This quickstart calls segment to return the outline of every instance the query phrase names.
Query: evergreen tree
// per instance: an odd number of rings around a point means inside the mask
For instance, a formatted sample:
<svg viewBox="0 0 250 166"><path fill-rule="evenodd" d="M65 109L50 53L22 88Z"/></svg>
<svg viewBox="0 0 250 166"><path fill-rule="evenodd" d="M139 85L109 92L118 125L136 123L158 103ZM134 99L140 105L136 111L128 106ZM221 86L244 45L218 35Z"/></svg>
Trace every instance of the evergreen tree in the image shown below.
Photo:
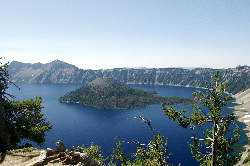
<svg viewBox="0 0 250 166"><path fill-rule="evenodd" d="M0 62L0 97L0 152L3 152L9 149L10 149L10 143L9 134L5 124L5 119L4 102L6 93L5 90L7 89L8 79L9 76L7 70L7 64L4 64Z"/></svg>
<svg viewBox="0 0 250 166"><path fill-rule="evenodd" d="M43 108L41 105L42 101L42 97L38 97L34 100L32 99L21 102L19 101L12 101L6 100L4 104L5 106L5 114L6 120L5 124L9 131L10 143L13 148L17 147L21 140L23 139L35 142L39 145L41 145L45 143L45 139L46 135L45 132L50 131L52 127L49 122L47 122L45 118L42 116L45 115L41 113L41 109Z"/></svg>
<svg viewBox="0 0 250 166"><path fill-rule="evenodd" d="M209 112L207 113L201 109L197 105L193 105L193 113L188 116L184 115L186 110L176 111L172 105L168 104L168 108L163 105L164 114L168 116L172 120L176 121L181 126L185 128L189 128L193 129L197 126L201 126L208 122L213 124L212 130L207 130L204 134L204 139L199 139L194 136L193 138L194 140L193 144L189 144L193 157L203 165L210 165L214 166L221 165L234 165L240 158L241 154L233 155L233 145L239 141L239 136L238 132L240 127L236 126L232 133L231 137L227 137L230 130L229 129L230 125L234 124L235 115L233 114L224 115L221 108L226 106L228 101L233 98L229 95L224 94L226 87L225 83L221 83L219 80L219 72L217 71L214 79L214 83L208 90L207 95L200 91L196 91L193 95L195 96L195 99L199 104L208 108ZM211 151L204 151L204 145L211 149Z"/></svg>
<svg viewBox="0 0 250 166"><path fill-rule="evenodd" d="M0 69L0 152L4 152L7 150L17 147L18 143L20 143L22 139L30 140L38 144L38 145L42 145L45 141L45 136L46 136L45 132L49 131L52 127L46 120L41 112L42 107L41 105L42 99L38 96L35 101L31 99L23 102L17 101L10 101L7 97L15 97L6 93L6 89L8 89L9 77L8 70L7 72L8 64L4 64L0 63L1 64Z"/></svg>

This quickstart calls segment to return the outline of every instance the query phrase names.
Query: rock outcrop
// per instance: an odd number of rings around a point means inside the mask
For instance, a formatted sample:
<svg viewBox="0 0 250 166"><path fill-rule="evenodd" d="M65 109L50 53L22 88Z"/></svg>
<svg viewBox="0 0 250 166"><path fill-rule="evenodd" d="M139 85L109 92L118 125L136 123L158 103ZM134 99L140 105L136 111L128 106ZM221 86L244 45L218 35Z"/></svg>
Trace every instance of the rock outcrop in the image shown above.
<svg viewBox="0 0 250 166"><path fill-rule="evenodd" d="M240 104L242 109L246 110L250 110L250 89L246 90L242 92L238 93L237 94L233 96L236 100L236 103Z"/></svg>
<svg viewBox="0 0 250 166"><path fill-rule="evenodd" d="M29 166L41 166L48 165L54 163L60 163L63 165L69 165L88 166L99 166L100 164L89 156L86 152L78 152L76 148L69 152L66 148L62 142L63 141L60 141L56 142L56 149L50 149L50 148L41 151L39 157L32 161L24 165Z"/></svg>

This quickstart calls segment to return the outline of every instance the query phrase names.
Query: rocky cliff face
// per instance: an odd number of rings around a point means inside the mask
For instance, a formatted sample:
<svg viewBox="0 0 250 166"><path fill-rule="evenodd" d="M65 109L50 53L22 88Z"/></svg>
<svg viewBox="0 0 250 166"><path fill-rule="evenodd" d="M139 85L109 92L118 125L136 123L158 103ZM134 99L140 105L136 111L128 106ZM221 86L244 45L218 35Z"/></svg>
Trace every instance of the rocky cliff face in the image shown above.
<svg viewBox="0 0 250 166"><path fill-rule="evenodd" d="M71 74L79 70L76 66L68 64L64 62L57 60L54 61L46 64L36 63L35 64L23 63L15 61L11 62L11 63L8 70L11 77L12 81L19 82L24 82L43 83L61 83L65 82L66 83L70 82L74 82Z"/></svg>
<svg viewBox="0 0 250 166"><path fill-rule="evenodd" d="M239 93L238 93L233 96L236 100L235 102L239 104L240 104L241 109L244 110L250 110L250 89L247 90Z"/></svg>
<svg viewBox="0 0 250 166"><path fill-rule="evenodd" d="M106 70L86 70L80 69L75 66L59 60L54 61L46 64L36 63L35 64L23 63L15 61L11 62L8 69L11 76L11 80L15 82L45 83L89 83L97 78L104 77L111 77L119 81L124 83L135 84L149 84L172 85L190 86L199 87L206 87L213 82L212 77L218 69L204 68L198 68L190 70L186 69L178 68L164 68L142 69L134 69L118 68ZM225 69L220 69L221 80L228 83L227 91L234 94L243 90L250 88L250 66L239 66L235 68Z"/></svg>

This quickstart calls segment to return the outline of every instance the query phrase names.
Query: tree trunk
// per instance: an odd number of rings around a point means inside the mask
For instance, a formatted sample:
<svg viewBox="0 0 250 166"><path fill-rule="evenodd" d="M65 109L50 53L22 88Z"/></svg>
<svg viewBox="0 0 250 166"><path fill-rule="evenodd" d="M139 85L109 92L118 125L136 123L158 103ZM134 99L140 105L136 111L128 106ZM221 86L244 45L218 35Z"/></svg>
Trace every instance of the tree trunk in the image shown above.
<svg viewBox="0 0 250 166"><path fill-rule="evenodd" d="M10 149L10 143L8 131L5 124L5 116L4 109L3 100L1 97L0 102L0 152L5 152L5 151Z"/></svg>
<svg viewBox="0 0 250 166"><path fill-rule="evenodd" d="M216 166L217 164L217 145L218 147L217 143L218 139L217 141L217 129L218 131L217 126L217 121L214 121L214 127L213 131L214 129L213 133L214 131L213 135L213 139L212 154L212 166Z"/></svg>

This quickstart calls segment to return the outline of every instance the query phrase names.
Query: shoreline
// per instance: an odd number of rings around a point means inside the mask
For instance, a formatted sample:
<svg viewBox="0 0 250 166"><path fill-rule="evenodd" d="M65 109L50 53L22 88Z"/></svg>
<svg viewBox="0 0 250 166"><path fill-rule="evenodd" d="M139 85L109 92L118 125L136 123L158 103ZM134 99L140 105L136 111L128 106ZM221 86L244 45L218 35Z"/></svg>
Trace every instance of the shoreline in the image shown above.
<svg viewBox="0 0 250 166"><path fill-rule="evenodd" d="M236 95L231 96L235 99L235 101L234 103L238 105L232 107L230 108L234 109L233 113L235 114L236 118L236 120L244 124L245 124L245 126L242 130L243 132L246 136L248 140L246 140L247 142L247 144L243 145L242 154L243 152L241 159L238 164L234 165L236 166L240 166L243 165L244 162L247 157L248 157L249 153L250 147L248 143L250 140L250 89L247 90L236 94Z"/></svg>
<svg viewBox="0 0 250 166"><path fill-rule="evenodd" d="M236 106L232 107L234 110L234 112L238 121L244 123L246 125L244 129L243 129L245 132L249 140L250 138L250 105L250 89L247 90L239 93L238 93L235 95L232 96L236 99L235 100Z"/></svg>

